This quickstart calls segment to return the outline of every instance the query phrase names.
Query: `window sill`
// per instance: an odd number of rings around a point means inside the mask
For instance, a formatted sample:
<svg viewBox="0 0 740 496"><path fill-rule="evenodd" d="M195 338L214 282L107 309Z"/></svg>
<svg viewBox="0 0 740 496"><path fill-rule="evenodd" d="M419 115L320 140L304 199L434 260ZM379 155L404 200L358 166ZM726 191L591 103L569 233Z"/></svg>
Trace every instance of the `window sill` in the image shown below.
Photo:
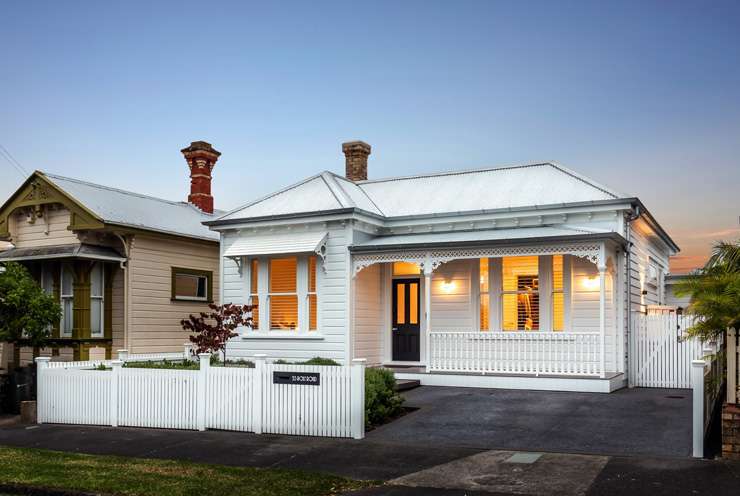
<svg viewBox="0 0 740 496"><path fill-rule="evenodd" d="M302 334L291 332L251 332L239 335L242 340L261 339L275 339L298 340L323 340L326 338L321 334L317 334L315 331L310 334Z"/></svg>

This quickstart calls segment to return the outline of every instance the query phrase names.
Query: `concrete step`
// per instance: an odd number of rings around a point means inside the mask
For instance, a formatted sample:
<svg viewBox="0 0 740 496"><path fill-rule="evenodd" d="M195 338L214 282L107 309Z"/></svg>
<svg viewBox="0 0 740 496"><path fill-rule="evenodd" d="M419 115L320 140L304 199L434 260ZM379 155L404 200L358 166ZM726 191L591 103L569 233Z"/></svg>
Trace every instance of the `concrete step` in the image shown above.
<svg viewBox="0 0 740 496"><path fill-rule="evenodd" d="M416 380L396 379L396 391L401 392L410 390L416 388L420 386L420 380Z"/></svg>

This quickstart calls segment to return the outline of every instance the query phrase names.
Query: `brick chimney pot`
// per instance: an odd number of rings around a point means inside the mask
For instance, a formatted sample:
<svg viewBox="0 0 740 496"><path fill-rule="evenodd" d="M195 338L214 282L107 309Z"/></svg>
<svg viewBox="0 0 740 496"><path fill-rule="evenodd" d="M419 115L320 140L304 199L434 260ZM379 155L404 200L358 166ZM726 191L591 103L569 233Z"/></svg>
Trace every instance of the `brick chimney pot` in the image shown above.
<svg viewBox="0 0 740 496"><path fill-rule="evenodd" d="M213 213L214 207L211 193L212 171L221 153L214 149L211 144L204 141L195 141L188 147L181 150L188 164L190 170L191 184L191 190L187 201L206 213Z"/></svg>
<svg viewBox="0 0 740 496"><path fill-rule="evenodd" d="M353 141L351 142L346 142L342 144L342 150L345 156L346 173L345 177L352 181L360 181L367 180L368 174L368 157L371 152L371 146L363 141Z"/></svg>

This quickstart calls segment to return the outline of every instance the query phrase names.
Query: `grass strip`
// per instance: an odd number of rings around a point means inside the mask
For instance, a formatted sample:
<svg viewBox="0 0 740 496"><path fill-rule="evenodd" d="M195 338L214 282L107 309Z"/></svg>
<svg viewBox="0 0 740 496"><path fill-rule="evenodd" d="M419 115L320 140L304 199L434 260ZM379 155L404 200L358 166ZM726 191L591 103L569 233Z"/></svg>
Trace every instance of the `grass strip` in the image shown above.
<svg viewBox="0 0 740 496"><path fill-rule="evenodd" d="M0 482L7 484L14 484L97 493L138 496L153 495L163 496L212 495L246 496L250 495L271 496L293 496L332 495L369 486L370 482L350 480L327 474L286 469L223 466L172 460L163 460L80 454L35 449L0 447Z"/></svg>

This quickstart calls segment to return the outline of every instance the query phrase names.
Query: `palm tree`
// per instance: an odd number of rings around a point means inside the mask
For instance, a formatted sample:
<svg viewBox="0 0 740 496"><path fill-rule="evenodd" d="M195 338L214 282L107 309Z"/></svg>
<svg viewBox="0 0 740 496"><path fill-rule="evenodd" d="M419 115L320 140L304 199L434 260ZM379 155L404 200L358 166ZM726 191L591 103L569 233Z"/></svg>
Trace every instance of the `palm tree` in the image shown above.
<svg viewBox="0 0 740 496"><path fill-rule="evenodd" d="M691 296L687 312L698 317L697 323L688 330L688 334L700 337L704 340L710 340L722 333L728 328L740 329L740 243L719 242L714 246L712 255L703 268L699 270L678 285L676 292L679 296Z"/></svg>

